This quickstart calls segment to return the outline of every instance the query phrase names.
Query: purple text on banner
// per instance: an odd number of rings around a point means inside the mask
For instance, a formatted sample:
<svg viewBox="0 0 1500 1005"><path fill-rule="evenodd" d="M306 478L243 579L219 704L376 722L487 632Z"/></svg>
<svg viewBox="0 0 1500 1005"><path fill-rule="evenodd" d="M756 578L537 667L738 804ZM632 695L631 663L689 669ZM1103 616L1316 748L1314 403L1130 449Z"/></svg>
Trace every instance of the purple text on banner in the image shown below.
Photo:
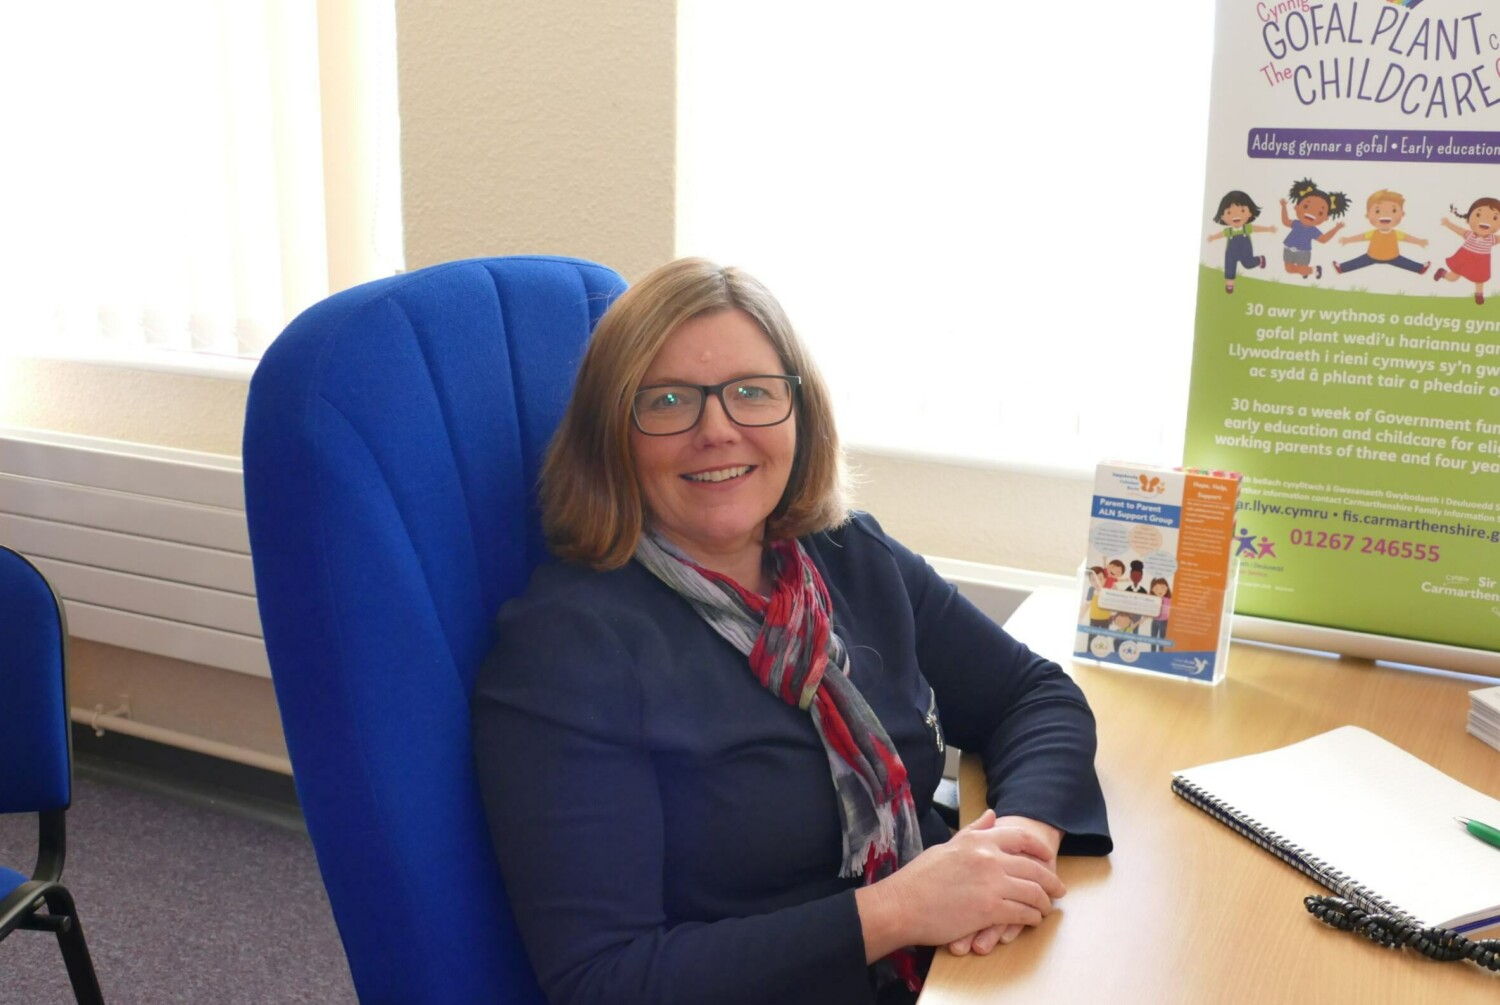
<svg viewBox="0 0 1500 1005"><path fill-rule="evenodd" d="M1500 132L1457 131L1447 130L1430 131L1330 129L1307 129L1255 127L1248 132L1247 151L1250 158L1275 159L1488 164L1500 164Z"/></svg>

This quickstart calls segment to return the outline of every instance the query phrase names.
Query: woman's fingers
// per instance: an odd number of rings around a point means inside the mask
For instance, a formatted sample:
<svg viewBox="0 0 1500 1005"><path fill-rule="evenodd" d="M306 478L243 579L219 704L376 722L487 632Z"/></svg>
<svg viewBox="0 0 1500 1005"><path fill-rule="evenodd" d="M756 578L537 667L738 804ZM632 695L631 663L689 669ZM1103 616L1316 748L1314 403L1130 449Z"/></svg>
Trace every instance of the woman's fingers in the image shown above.
<svg viewBox="0 0 1500 1005"><path fill-rule="evenodd" d="M962 838L979 864L984 863L1008 876L1028 880L1037 885L1050 897L1062 897L1067 889L1049 863L1025 851L1031 841L1039 840L1022 832L1008 833L999 828L986 832L960 836L949 843L957 845Z"/></svg>
<svg viewBox="0 0 1500 1005"><path fill-rule="evenodd" d="M1051 901L1036 884L1019 880L1011 880L1006 883L1003 892L1005 901L998 905L994 917L994 924L1020 924L1030 926L1038 925L1053 910Z"/></svg>
<svg viewBox="0 0 1500 1005"><path fill-rule="evenodd" d="M1002 940L1004 933L1014 927L1018 931L1020 926L993 926L976 934L971 945L971 951L977 955L986 955L996 947Z"/></svg>
<svg viewBox="0 0 1500 1005"><path fill-rule="evenodd" d="M1024 880L1036 886L1043 897L1047 899L1050 907L1050 900L1064 896L1067 888L1053 870L1044 864L1030 857L1021 855L1011 855L1006 865L1006 871L1012 878Z"/></svg>
<svg viewBox="0 0 1500 1005"><path fill-rule="evenodd" d="M1001 934L1003 928L1009 926L991 926L976 933L969 938L970 945L968 949L977 955L984 955L993 949Z"/></svg>
<svg viewBox="0 0 1500 1005"><path fill-rule="evenodd" d="M1018 827L1001 827L990 827L986 833L999 843L1001 849L1011 854L1029 856L1041 862L1051 864L1055 859L1054 852L1043 839L1031 830Z"/></svg>
<svg viewBox="0 0 1500 1005"><path fill-rule="evenodd" d="M1038 925L1052 909L1053 898L1062 896L1066 889L1054 871L1044 836L1038 836L1030 827L999 824L992 810L987 811L947 842L927 849L890 877L856 892L869 960L885 955L891 946L913 944L946 946L953 955L988 952L1003 941L1011 941L1022 926Z"/></svg>
<svg viewBox="0 0 1500 1005"><path fill-rule="evenodd" d="M1011 943L1023 929L1024 925L1016 924L992 926L981 931L949 943L948 948L951 955L963 956L972 952L977 955L986 955L998 945Z"/></svg>
<svg viewBox="0 0 1500 1005"><path fill-rule="evenodd" d="M981 815L969 824L962 828L963 831L981 831L991 829L994 825L997 819L996 815L993 809L986 809Z"/></svg>

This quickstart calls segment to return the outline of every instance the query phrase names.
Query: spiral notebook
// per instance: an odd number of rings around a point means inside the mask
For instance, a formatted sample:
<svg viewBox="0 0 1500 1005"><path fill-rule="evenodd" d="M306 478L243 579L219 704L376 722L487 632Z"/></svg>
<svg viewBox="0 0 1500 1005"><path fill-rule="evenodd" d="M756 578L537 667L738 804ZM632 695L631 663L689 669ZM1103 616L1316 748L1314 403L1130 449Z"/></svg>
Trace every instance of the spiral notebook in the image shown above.
<svg viewBox="0 0 1500 1005"><path fill-rule="evenodd" d="M1348 725L1282 748L1175 772L1171 787L1177 794L1342 897L1360 903L1366 910L1398 915L1410 924L1474 931L1500 923L1500 850L1469 835L1453 818L1462 817L1500 824L1500 800L1463 784L1373 733Z"/></svg>

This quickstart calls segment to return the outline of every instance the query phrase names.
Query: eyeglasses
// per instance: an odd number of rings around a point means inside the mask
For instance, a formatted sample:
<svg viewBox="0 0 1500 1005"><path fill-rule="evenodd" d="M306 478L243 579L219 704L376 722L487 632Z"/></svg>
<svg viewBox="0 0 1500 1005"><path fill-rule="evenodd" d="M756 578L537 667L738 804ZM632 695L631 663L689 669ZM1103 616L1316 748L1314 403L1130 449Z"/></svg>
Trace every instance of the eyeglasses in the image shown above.
<svg viewBox="0 0 1500 1005"><path fill-rule="evenodd" d="M662 436L685 432L699 424L708 396L716 396L729 419L739 426L760 427L778 425L790 417L801 378L795 375L749 375L711 385L673 384L650 385L637 391L632 402L632 419L637 429L645 435Z"/></svg>

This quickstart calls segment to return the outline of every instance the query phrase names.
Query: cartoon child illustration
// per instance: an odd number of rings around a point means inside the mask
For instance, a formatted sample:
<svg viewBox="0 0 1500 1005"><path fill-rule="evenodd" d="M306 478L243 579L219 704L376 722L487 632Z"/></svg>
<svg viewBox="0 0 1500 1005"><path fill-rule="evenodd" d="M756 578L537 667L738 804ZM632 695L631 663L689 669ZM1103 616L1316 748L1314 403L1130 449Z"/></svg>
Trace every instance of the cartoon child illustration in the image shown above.
<svg viewBox="0 0 1500 1005"><path fill-rule="evenodd" d="M1254 252L1251 236L1254 232L1275 233L1276 226L1251 226L1262 210L1244 191L1234 190L1225 194L1213 219L1215 223L1223 224L1223 229L1207 235L1208 242L1222 239L1226 240L1224 268L1226 293L1233 293L1238 269L1266 268L1266 258Z"/></svg>
<svg viewBox="0 0 1500 1005"><path fill-rule="evenodd" d="M1109 628L1115 631L1120 632L1130 633L1134 631L1136 622L1132 616L1125 612L1116 612L1109 623Z"/></svg>
<svg viewBox="0 0 1500 1005"><path fill-rule="evenodd" d="M1421 264L1400 254L1399 243L1405 241L1425 248L1430 244L1427 240L1407 234L1397 229L1404 217L1404 196L1391 190L1383 189L1370 195L1367 200L1367 218L1374 229L1364 233L1341 238L1339 244L1346 245L1364 241L1369 243L1366 253L1344 262L1334 262L1334 269L1341 274L1358 270L1373 264L1385 264L1419 274L1425 274L1431 264L1430 260Z"/></svg>
<svg viewBox="0 0 1500 1005"><path fill-rule="evenodd" d="M1092 566L1088 571L1091 586L1088 596L1089 601L1088 612L1089 625L1094 628L1106 628L1110 619L1110 612L1101 605L1102 590L1106 588L1106 571L1102 566Z"/></svg>
<svg viewBox="0 0 1500 1005"><path fill-rule="evenodd" d="M1484 304L1484 285L1491 277L1491 251L1495 245L1500 224L1500 200L1483 196L1473 202L1467 213L1460 213L1455 205L1449 207L1453 215L1466 222L1467 228L1461 227L1445 218L1440 221L1443 226L1463 238L1463 246L1445 261L1446 268L1436 269L1434 281L1446 280L1453 283L1462 278L1475 283L1475 304Z"/></svg>
<svg viewBox="0 0 1500 1005"><path fill-rule="evenodd" d="M1164 639L1171 606L1171 590L1167 579L1162 577L1154 577L1150 584L1150 593L1160 599L1160 612L1151 620L1150 633L1153 638Z"/></svg>
<svg viewBox="0 0 1500 1005"><path fill-rule="evenodd" d="M1111 560L1108 564L1105 574L1104 583L1104 588L1115 588L1120 580L1125 577L1125 566L1122 560Z"/></svg>
<svg viewBox="0 0 1500 1005"><path fill-rule="evenodd" d="M1304 277L1322 278L1322 266L1311 266L1311 242L1327 243L1344 225L1341 221L1325 233L1318 228L1330 218L1337 219L1347 211L1347 198L1343 192L1327 192L1321 189L1310 179L1304 179L1291 186L1289 198L1294 201L1295 218L1288 212L1288 197L1280 200L1283 224L1290 229L1284 241L1283 258L1286 272Z"/></svg>

